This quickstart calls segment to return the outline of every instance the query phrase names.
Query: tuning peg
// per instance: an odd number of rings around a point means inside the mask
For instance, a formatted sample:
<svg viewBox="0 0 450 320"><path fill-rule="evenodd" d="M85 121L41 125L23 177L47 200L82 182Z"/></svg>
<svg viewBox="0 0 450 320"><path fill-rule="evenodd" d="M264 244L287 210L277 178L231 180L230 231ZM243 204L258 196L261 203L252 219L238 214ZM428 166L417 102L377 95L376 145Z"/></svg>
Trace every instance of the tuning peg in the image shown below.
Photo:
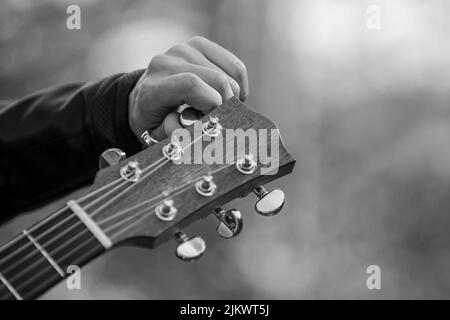
<svg viewBox="0 0 450 320"><path fill-rule="evenodd" d="M202 238L198 236L190 238L182 231L178 231L175 235L176 240L179 244L176 249L175 253L178 258L184 261L191 262L196 260L200 258L206 250L206 246L205 242Z"/></svg>
<svg viewBox="0 0 450 320"><path fill-rule="evenodd" d="M193 108L189 106L188 105L179 115L179 121L181 125L185 127L193 125L196 122L201 118L200 112Z"/></svg>
<svg viewBox="0 0 450 320"><path fill-rule="evenodd" d="M126 153L120 149L116 148L110 148L112 149L108 149L101 154L99 160L99 169L103 169L107 167L115 165L126 158Z"/></svg>
<svg viewBox="0 0 450 320"><path fill-rule="evenodd" d="M258 186L252 191L257 195L260 200L255 204L255 208L256 212L264 216L271 216L277 214L283 208L285 201L285 197L284 192L280 189L275 189L271 191L267 191L264 187Z"/></svg>
<svg viewBox="0 0 450 320"><path fill-rule="evenodd" d="M232 238L238 235L241 231L243 226L243 222L242 217L240 211L235 209L231 209L226 211L221 208L216 208L213 212L216 217L220 222L217 228L218 234L224 238Z"/></svg>

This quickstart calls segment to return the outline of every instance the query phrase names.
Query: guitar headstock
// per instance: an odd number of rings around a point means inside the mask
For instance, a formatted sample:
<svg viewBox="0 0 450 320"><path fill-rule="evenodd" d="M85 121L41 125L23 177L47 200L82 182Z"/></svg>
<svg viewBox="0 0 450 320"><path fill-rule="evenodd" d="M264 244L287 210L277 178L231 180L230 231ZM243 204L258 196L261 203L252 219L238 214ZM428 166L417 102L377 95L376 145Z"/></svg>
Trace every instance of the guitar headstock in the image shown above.
<svg viewBox="0 0 450 320"><path fill-rule="evenodd" d="M244 196L253 191L262 199L256 208L258 212L264 215L271 215L281 208L285 200L281 189L269 194L260 186L289 173L293 170L295 159L286 151L277 128L273 122L248 108L236 98L232 98L195 124L173 134L171 139L167 139L113 165L98 172L92 190L79 203L111 241L113 245L128 243L153 247L175 236L180 243L186 243L187 237L179 230L195 221L212 213L222 221L219 231L225 237L234 235L240 231L240 213L236 211L224 211L219 207L236 198ZM196 238L184 248L182 246L180 255L194 253L205 244Z"/></svg>

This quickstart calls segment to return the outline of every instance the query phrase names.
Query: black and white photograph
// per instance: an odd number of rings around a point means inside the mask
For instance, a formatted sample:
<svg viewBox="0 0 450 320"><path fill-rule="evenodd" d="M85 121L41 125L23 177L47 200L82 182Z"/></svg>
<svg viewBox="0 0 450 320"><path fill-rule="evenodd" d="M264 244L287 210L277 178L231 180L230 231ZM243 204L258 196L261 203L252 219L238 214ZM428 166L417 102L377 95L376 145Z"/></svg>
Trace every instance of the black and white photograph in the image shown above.
<svg viewBox="0 0 450 320"><path fill-rule="evenodd" d="M450 300L450 5L444 0L93 0L0 0L0 300L178 300L170 309L175 318L210 318L269 319L279 314L270 301L301 300Z"/></svg>

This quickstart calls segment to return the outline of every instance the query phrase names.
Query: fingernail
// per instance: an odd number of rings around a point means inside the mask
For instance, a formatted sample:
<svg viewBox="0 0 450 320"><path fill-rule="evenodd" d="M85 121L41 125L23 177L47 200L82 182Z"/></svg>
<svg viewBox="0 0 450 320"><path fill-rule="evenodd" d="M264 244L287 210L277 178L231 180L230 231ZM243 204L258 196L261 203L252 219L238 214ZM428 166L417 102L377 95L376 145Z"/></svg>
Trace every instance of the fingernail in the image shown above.
<svg viewBox="0 0 450 320"><path fill-rule="evenodd" d="M229 83L232 90L235 96L239 97L240 91L240 87L236 81L232 79L229 79Z"/></svg>

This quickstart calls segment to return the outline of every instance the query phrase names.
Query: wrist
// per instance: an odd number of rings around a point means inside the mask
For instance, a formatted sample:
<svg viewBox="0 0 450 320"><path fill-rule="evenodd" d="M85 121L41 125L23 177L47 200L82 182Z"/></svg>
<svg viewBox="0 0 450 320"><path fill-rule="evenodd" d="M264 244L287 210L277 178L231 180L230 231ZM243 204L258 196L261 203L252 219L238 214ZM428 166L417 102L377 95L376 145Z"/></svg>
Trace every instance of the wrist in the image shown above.
<svg viewBox="0 0 450 320"><path fill-rule="evenodd" d="M142 84L146 76L146 72L144 72L140 77L136 83L134 87L131 91L129 95L128 104L129 110L129 114L131 114L131 109L136 107L138 102L139 95Z"/></svg>
<svg viewBox="0 0 450 320"><path fill-rule="evenodd" d="M138 140L141 145L143 143L142 142L139 136L139 132L137 132L135 115L134 115L137 109L139 98L139 96L142 84L146 76L146 72L144 72L140 77L131 91L128 98L128 124L130 128L130 129Z"/></svg>

